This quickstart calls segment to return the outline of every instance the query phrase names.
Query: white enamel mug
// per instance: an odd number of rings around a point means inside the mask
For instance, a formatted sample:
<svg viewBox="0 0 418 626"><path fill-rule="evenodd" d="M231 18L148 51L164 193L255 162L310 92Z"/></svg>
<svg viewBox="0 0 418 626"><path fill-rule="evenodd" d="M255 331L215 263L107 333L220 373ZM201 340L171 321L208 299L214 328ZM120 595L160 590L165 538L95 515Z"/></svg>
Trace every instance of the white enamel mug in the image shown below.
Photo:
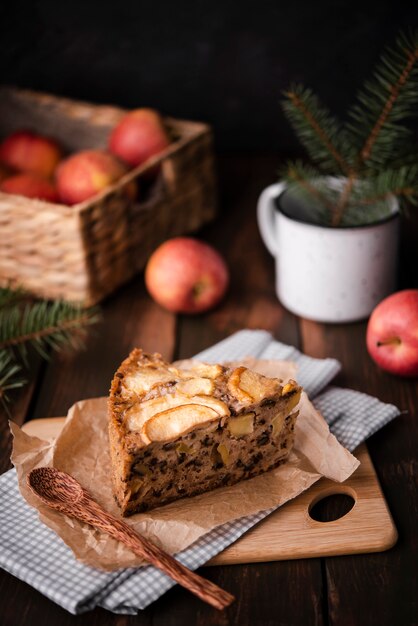
<svg viewBox="0 0 418 626"><path fill-rule="evenodd" d="M334 228L305 222L289 213L284 203L286 184L279 183L267 187L260 196L257 209L258 224L263 241L276 262L276 293L283 305L296 315L322 322L348 322L366 318L380 301L395 290L396 284L399 233L399 205L394 197L389 204L390 216L379 222L363 226Z"/></svg>

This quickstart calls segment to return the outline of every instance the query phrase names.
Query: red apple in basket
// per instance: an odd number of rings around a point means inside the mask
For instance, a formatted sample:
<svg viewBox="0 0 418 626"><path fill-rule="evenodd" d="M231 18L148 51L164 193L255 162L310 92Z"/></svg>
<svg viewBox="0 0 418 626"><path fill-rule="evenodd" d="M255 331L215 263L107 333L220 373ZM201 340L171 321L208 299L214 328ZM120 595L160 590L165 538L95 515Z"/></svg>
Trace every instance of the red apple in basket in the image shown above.
<svg viewBox="0 0 418 626"><path fill-rule="evenodd" d="M369 320L367 331L367 348L371 356L380 367L394 374L411 377L418 376L418 289L409 289L393 294L381 302L374 310Z"/></svg>
<svg viewBox="0 0 418 626"><path fill-rule="evenodd" d="M57 191L54 185L49 181L33 174L24 173L15 175L4 180L0 184L0 190L7 193L20 195L25 197L39 199L57 203L59 199Z"/></svg>
<svg viewBox="0 0 418 626"><path fill-rule="evenodd" d="M37 174L46 178L50 178L53 174L55 169L62 157L62 153L57 143L51 139L29 131L22 130L9 135L0 145L0 160L6 165L19 171Z"/></svg>
<svg viewBox="0 0 418 626"><path fill-rule="evenodd" d="M151 256L145 269L145 282L150 295L162 306L170 311L178 313L200 313L216 306L225 294L229 280L229 273L224 260L216 250L207 244L193 238L179 237L164 242Z"/></svg>
<svg viewBox="0 0 418 626"><path fill-rule="evenodd" d="M100 150L86 150L74 154L61 163L56 172L57 187L60 197L64 203L71 205L79 203L84 201L95 195L110 185L114 183L126 173L126 168L112 155Z"/></svg>
<svg viewBox="0 0 418 626"><path fill-rule="evenodd" d="M130 112L124 116L114 129L109 138L109 148L111 152L131 166L137 166L143 163L151 157L161 152L169 145L170 141L169 137L164 127L163 121L160 115L152 109L142 108Z"/></svg>
<svg viewBox="0 0 418 626"><path fill-rule="evenodd" d="M14 170L12 170L3 164L0 163L0 182L12 176L16 173Z"/></svg>

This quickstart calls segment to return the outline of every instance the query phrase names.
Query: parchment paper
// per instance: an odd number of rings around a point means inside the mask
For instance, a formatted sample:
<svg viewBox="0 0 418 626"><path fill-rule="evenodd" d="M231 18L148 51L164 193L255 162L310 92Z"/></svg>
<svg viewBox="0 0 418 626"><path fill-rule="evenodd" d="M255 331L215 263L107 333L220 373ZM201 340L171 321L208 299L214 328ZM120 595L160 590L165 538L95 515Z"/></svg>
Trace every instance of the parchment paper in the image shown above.
<svg viewBox="0 0 418 626"><path fill-rule="evenodd" d="M310 402L306 394L302 394L295 432L295 444L287 462L274 470L231 487L225 487L191 498L185 498L160 508L124 519L135 530L154 541L172 554L184 549L216 526L278 506L300 494L323 476L339 482L345 481L360 464L331 434L326 423ZM47 442L27 435L14 423L10 424L14 439L12 459L17 471L20 491L27 502L38 510L40 519L57 533L72 550L76 558L88 565L107 570L143 565L140 559L121 544L95 529L50 509L31 493L26 484L26 475L34 468L44 466L56 467L74 476L106 510L120 518L120 513L112 495L107 428L107 398L96 398L78 402L70 409L63 430L55 441ZM251 357L240 362L264 374L284 378L295 377L295 366L291 363L275 361L259 361Z"/></svg>

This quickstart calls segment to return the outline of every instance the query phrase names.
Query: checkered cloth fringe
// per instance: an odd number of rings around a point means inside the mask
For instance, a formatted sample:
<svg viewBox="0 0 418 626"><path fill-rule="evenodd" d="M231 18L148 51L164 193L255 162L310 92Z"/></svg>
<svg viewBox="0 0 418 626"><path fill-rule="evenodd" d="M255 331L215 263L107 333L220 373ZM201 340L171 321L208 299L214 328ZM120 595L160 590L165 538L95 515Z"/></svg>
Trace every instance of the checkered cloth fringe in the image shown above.
<svg viewBox="0 0 418 626"><path fill-rule="evenodd" d="M36 511L25 502L18 491L16 474L14 468L0 477L0 566L20 579L31 585L50 599L73 614L82 613L99 606L120 614L134 614L154 601L176 583L152 566L106 573L77 562L71 551L54 532L39 521ZM210 362L237 360L246 356L268 359L291 360L298 364L298 379L330 426L331 430L345 447L351 450L398 415L399 411L395 406L383 403L365 394L345 389L330 387L320 393L340 370L340 363L333 359L315 359L302 354L293 347L277 342L265 331L243 330L199 354L195 358ZM237 520L216 528L177 555L178 560L194 571L236 540L275 509L270 509L253 516Z"/></svg>

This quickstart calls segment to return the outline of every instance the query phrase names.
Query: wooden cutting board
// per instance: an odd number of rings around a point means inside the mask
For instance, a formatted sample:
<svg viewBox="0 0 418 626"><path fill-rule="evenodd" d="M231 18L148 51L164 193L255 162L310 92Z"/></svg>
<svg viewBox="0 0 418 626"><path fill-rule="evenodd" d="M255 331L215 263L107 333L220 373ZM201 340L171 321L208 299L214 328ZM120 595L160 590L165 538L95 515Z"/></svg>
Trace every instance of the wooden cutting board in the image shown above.
<svg viewBox="0 0 418 626"><path fill-rule="evenodd" d="M389 549L396 543L398 535L382 492L366 446L362 444L354 453L361 463L355 473L342 485L323 478L296 498L285 504L249 531L240 539L210 561L209 565L245 563L282 560L383 551ZM339 519L328 522L318 522L309 515L312 507L323 498L335 494L345 494L353 497L354 505L348 513ZM24 424L23 429L27 434L44 439L49 439L57 436L62 428L65 418L44 418L30 421Z"/></svg>

